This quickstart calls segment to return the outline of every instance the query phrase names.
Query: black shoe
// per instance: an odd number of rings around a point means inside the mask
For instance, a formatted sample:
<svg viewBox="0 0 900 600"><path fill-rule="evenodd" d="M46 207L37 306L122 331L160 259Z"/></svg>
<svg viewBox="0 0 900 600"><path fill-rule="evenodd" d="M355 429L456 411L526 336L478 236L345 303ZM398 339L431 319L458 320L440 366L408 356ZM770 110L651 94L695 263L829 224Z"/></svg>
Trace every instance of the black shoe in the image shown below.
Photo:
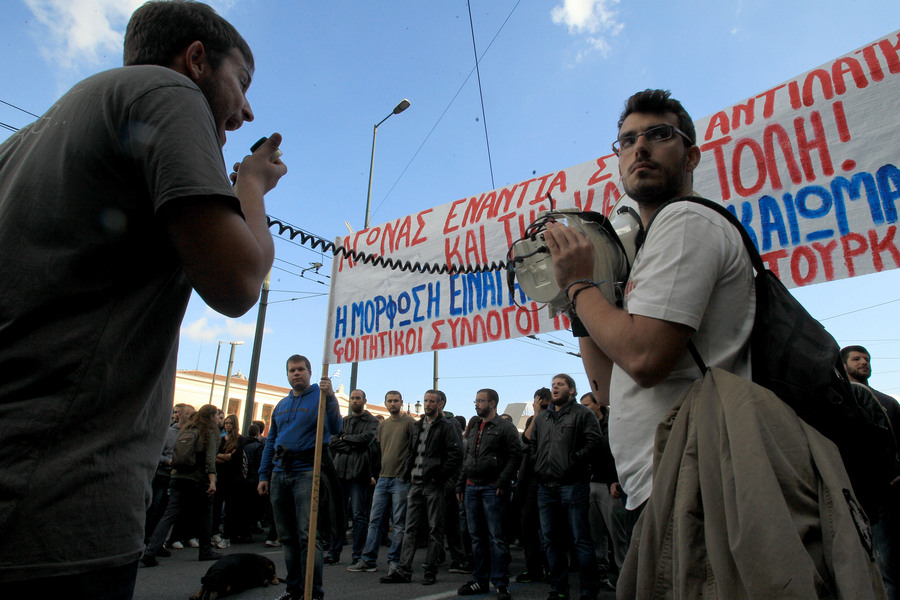
<svg viewBox="0 0 900 600"><path fill-rule="evenodd" d="M171 552L167 549L164 547L160 547L156 552L154 556L167 558L172 556Z"/></svg>
<svg viewBox="0 0 900 600"><path fill-rule="evenodd" d="M156 559L153 555L144 554L140 559L141 563L148 567L154 567L160 565Z"/></svg>
<svg viewBox="0 0 900 600"><path fill-rule="evenodd" d="M211 551L205 552L199 554L198 561L215 561L223 557L224 554Z"/></svg>
<svg viewBox="0 0 900 600"><path fill-rule="evenodd" d="M329 555L326 555L323 560L324 564L327 565L333 565L338 563L340 558Z"/></svg>
<svg viewBox="0 0 900 600"><path fill-rule="evenodd" d="M393 571L381 577L380 578L380 583L411 583L411 576L402 574L398 571Z"/></svg>
<svg viewBox="0 0 900 600"><path fill-rule="evenodd" d="M473 569L472 564L467 562L452 562L449 571L450 573L467 574L471 574Z"/></svg>
<svg viewBox="0 0 900 600"><path fill-rule="evenodd" d="M422 585L432 585L436 583L436 573L432 572L424 572L423 578Z"/></svg>
<svg viewBox="0 0 900 600"><path fill-rule="evenodd" d="M533 573L526 571L516 576L516 581L519 583L525 583L540 582L544 580L544 577L542 573L533 574Z"/></svg>
<svg viewBox="0 0 900 600"><path fill-rule="evenodd" d="M547 597L547 600L569 600L569 595L555 591L551 591Z"/></svg>
<svg viewBox="0 0 900 600"><path fill-rule="evenodd" d="M497 598L499 600L511 600L511 596L506 586L496 588Z"/></svg>
<svg viewBox="0 0 900 600"><path fill-rule="evenodd" d="M487 593L490 587L486 584L482 584L473 580L468 582L460 587L456 593L460 596L468 596Z"/></svg>

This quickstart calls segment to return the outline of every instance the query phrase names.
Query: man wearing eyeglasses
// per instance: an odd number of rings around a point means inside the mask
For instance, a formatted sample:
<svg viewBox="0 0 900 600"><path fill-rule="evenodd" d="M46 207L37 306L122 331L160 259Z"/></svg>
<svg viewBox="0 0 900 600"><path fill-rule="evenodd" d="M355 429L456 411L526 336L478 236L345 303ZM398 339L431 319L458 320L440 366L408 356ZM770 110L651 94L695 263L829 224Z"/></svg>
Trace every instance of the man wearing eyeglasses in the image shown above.
<svg viewBox="0 0 900 600"><path fill-rule="evenodd" d="M657 427L673 405L701 374L686 348L691 339L707 363L750 379L749 340L754 318L755 298L752 267L737 229L712 210L689 202L672 203L656 214L662 204L677 197L693 196L693 174L701 157L692 120L680 103L663 90L646 90L629 97L618 123L618 137L613 143L625 192L638 203L643 225L654 222L633 264L627 286L624 309L612 305L592 283L572 283L591 279L593 272L593 246L581 233L560 224L549 224L545 236L552 255L559 285L571 299L577 294L574 311L589 335L580 339L581 353L596 399L613 407L608 436L622 487L627 496L629 533L650 496L652 488L654 440Z"/></svg>
<svg viewBox="0 0 900 600"><path fill-rule="evenodd" d="M608 398L612 408L609 437L632 526L650 501L639 524L616 589L620 597L767 597L821 597L825 595L883 598L884 591L872 575L871 550L862 543L869 530L847 490L849 484L833 444L804 424L780 400L740 381L751 378L750 341L756 303L752 265L736 228L714 210L694 203L666 201L692 195L693 173L701 158L692 121L682 106L664 90L645 90L630 97L621 116L617 140L613 143L625 192L637 202L645 228L652 222L629 275L622 309L608 302L593 281L593 246L580 232L554 223L544 233L554 261L556 280L570 298L573 323L582 323L581 353L596 399ZM705 363L739 377L716 371L697 388L691 386L702 375L687 347L690 340Z"/></svg>
<svg viewBox="0 0 900 600"><path fill-rule="evenodd" d="M619 121L619 136L612 146L619 158L619 168L625 192L638 203L643 225L654 222L635 260L627 286L624 310L608 303L598 289L588 283L569 284L592 277L593 249L589 241L574 230L557 224L548 226L546 236L560 285L571 297L577 293L577 315L591 336L581 338L581 350L596 398L608 398L615 409L609 426L610 441L633 526L652 489L653 441L656 427L683 392L700 374L685 345L692 338L707 364L750 378L748 343L754 317L753 269L736 228L711 209L688 202L670 204L656 216L658 208L670 199L693 195L693 173L701 158L692 121L680 103L661 90L647 90L630 97Z"/></svg>

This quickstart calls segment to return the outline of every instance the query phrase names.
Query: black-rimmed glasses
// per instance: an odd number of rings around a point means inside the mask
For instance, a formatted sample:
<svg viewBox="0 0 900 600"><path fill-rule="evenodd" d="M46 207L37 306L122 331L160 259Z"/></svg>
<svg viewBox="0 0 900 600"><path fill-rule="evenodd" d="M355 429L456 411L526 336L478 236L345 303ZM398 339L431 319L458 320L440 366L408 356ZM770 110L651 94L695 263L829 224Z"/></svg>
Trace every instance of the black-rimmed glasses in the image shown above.
<svg viewBox="0 0 900 600"><path fill-rule="evenodd" d="M622 150L629 150L636 144L638 139L643 135L649 143L656 143L671 139L676 133L686 140L689 146L693 144L688 135L683 132L675 126L667 124L662 124L650 128L641 133L635 134L627 134L620 137L612 143L612 150L618 156Z"/></svg>

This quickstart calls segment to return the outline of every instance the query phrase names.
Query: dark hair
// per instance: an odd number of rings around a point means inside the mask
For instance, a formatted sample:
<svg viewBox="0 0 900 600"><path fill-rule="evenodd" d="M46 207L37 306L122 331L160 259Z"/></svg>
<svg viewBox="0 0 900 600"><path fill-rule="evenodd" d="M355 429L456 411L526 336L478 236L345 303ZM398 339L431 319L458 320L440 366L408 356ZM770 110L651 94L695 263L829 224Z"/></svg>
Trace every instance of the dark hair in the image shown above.
<svg viewBox="0 0 900 600"><path fill-rule="evenodd" d="M353 392L357 392L361 394L363 401L367 400L367 398L366 393L361 389L357 388L351 391L351 396Z"/></svg>
<svg viewBox="0 0 900 600"><path fill-rule="evenodd" d="M466 418L461 415L455 415L453 418L459 423L461 430L465 429L467 425Z"/></svg>
<svg viewBox="0 0 900 600"><path fill-rule="evenodd" d="M479 389L476 394L484 393L487 395L488 401L493 403L496 407L499 403L499 396L497 391L493 389L489 388Z"/></svg>
<svg viewBox="0 0 900 600"><path fill-rule="evenodd" d="M624 122L631 113L648 113L655 114L674 113L677 117L679 129L689 137L692 145L696 145L696 132L691 118L679 101L672 98L669 90L647 89L631 96L626 102L616 128L620 131Z"/></svg>
<svg viewBox="0 0 900 600"><path fill-rule="evenodd" d="M197 428L199 432L198 436L199 440L198 442L202 448L206 448L206 443L210 435L210 431L215 430L218 434L218 427L211 422L211 417L217 414L217 408L213 405L209 404L205 404L196 412L192 414L187 424L187 428Z"/></svg>
<svg viewBox="0 0 900 600"><path fill-rule="evenodd" d="M860 345L852 345L842 348L840 351L841 362L846 363L848 357L851 352L859 352L865 354L871 361L871 356L867 349Z"/></svg>
<svg viewBox="0 0 900 600"><path fill-rule="evenodd" d="M447 399L445 393L439 390L432 389L426 391L425 394L433 394L438 396L439 403L445 405Z"/></svg>
<svg viewBox="0 0 900 600"><path fill-rule="evenodd" d="M579 400L583 403L584 399L586 398L590 398L592 403L594 404L598 404L598 402L592 391L587 393L581 396Z"/></svg>
<svg viewBox="0 0 900 600"><path fill-rule="evenodd" d="M255 438L260 435L261 432L259 426L255 424L255 422L249 426L248 431L248 436L252 438Z"/></svg>
<svg viewBox="0 0 900 600"><path fill-rule="evenodd" d="M286 369L290 367L288 366L293 363L297 363L304 362L308 371L308 372L312 373L310 361L304 356L298 354L294 354L287 359L286 364Z"/></svg>
<svg viewBox="0 0 900 600"><path fill-rule="evenodd" d="M542 387L535 391L534 396L541 399L541 400L545 400L550 401L552 398L552 394L548 387Z"/></svg>
<svg viewBox="0 0 900 600"><path fill-rule="evenodd" d="M232 25L216 13L214 9L202 3L184 0L151 0L140 7L133 13L126 29L124 44L124 65L148 65L170 66L178 54L195 41L203 43L211 68L216 69L227 54L236 49L242 54L251 72L254 70L254 59L248 44Z"/></svg>
<svg viewBox="0 0 900 600"><path fill-rule="evenodd" d="M568 387L570 387L572 391L572 397L577 393L577 389L576 384L573 378L569 374L561 373L554 376L553 380L557 379L561 379L565 381Z"/></svg>
<svg viewBox="0 0 900 600"><path fill-rule="evenodd" d="M385 401L389 395L397 395L400 400L402 401L402 393L396 390L389 390L389 391L385 393Z"/></svg>

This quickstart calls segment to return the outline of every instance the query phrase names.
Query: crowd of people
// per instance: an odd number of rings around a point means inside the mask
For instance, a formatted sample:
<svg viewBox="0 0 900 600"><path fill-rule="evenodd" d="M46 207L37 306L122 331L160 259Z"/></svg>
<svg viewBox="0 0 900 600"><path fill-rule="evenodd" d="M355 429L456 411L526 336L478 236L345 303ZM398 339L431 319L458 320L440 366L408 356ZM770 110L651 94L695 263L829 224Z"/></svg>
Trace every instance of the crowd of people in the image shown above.
<svg viewBox="0 0 900 600"><path fill-rule="evenodd" d="M349 414L342 417L329 378L312 384L310 360L295 354L285 364L291 392L275 406L270 422L240 435L237 419L212 407L176 406L169 427L179 329L192 289L224 316L237 317L255 305L275 254L263 199L286 173L276 132L228 173L221 153L228 132L255 118L246 95L254 70L253 53L236 29L202 2L151 0L136 10L125 31L124 66L82 80L36 121L0 144L0 351L0 564L0 579L9 598L40 594L83 600L130 600L140 562L153 567L175 547L196 546L200 560L215 560L229 544L248 540L262 523L271 546L282 546L287 570L285 600L325 597L323 565L339 563L350 525L350 572L376 572L380 546L390 538L382 584L411 583L416 549L425 545L421 584L434 584L442 567L471 576L458 595L494 594L510 599L510 544L517 539L527 565L518 582L547 581L550 600L571 599L570 572L578 570L578 600L593 600L601 588L615 586L618 598L897 598L898 477L888 484L883 506L867 515L859 506L837 448L770 392L752 384L750 345L756 302L752 265L736 228L708 206L672 200L694 196L693 175L702 155L690 115L668 91L647 89L628 97L612 144L625 193L636 202L645 231L620 298L608 298L594 276L594 244L577 230L554 222L543 231L557 283L564 296L592 393L578 399L574 379L562 373L534 394L534 414L521 435L497 410L500 395L491 387L476 391L474 420L449 418L441 390L423 392L424 415L418 421L402 413L402 393L392 389L383 396L389 415L380 424L365 411L366 393L352 389ZM842 353L848 377L878 399L898 431L897 403L867 387L871 355L859 345ZM318 502L313 568L307 572L312 502ZM325 433L317 444L320 415Z"/></svg>

